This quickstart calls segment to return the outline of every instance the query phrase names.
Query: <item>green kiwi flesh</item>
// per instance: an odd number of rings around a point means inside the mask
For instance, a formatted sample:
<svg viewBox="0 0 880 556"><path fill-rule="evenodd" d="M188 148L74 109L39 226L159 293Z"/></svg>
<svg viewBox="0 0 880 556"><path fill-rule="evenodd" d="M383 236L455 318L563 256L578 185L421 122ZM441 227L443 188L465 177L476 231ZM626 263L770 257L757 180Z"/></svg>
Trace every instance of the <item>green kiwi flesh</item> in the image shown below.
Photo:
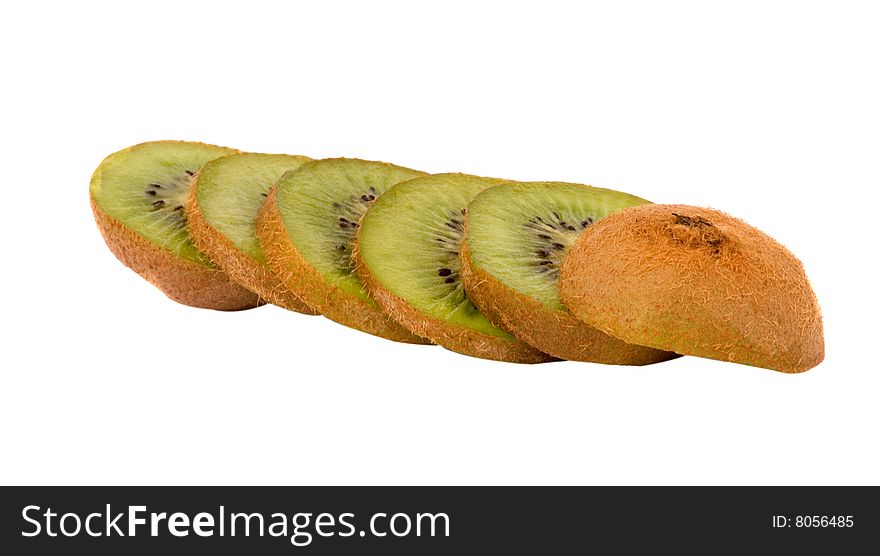
<svg viewBox="0 0 880 556"><path fill-rule="evenodd" d="M301 256L332 285L366 301L371 301L354 272L352 250L359 221L369 205L392 185L425 174L422 172L386 163L351 159L328 159L305 164L299 171L286 174L278 184L277 195L278 210L290 240Z"/></svg>
<svg viewBox="0 0 880 556"><path fill-rule="evenodd" d="M212 160L205 164L194 179L186 210L189 232L196 246L210 257L236 282L257 294L266 301L293 311L308 314L318 314L286 287L268 267L267 259L257 239L256 222L258 212L275 182L286 172L297 168L312 159L302 156L278 154L239 153Z"/></svg>
<svg viewBox="0 0 880 556"><path fill-rule="evenodd" d="M473 197L488 187L508 187L503 180L458 174L439 174L414 179L394 186L373 203L362 220L358 232L356 260L359 273L369 292L387 312L419 335L424 336L449 349L473 356L517 362L537 362L551 360L548 356L524 344L494 324L475 307L465 294L460 277L460 248L464 232L466 208Z"/></svg>
<svg viewBox="0 0 880 556"><path fill-rule="evenodd" d="M532 296L551 309L564 309L557 290L559 266L565 254L577 237L595 221L617 210L649 202L627 193L577 184L551 182L516 183L508 187L490 190L475 198L469 210L467 239L473 261L511 288Z"/></svg>
<svg viewBox="0 0 880 556"><path fill-rule="evenodd" d="M228 311L252 308L260 304L259 296L236 283L203 253L195 247L189 232L185 209L192 179L201 166L208 161L237 151L231 149L198 143L171 141L160 141L135 145L106 157L93 174L90 186L90 202L97 225L109 249L124 264L161 290L170 298L185 305Z"/></svg>
<svg viewBox="0 0 880 556"><path fill-rule="evenodd" d="M285 172L296 169L312 159L304 156L279 154L241 153L223 157L209 162L199 171L195 195L203 219L233 244L236 249L248 255L265 266L266 258L257 239L255 222L260 207L274 184Z"/></svg>
<svg viewBox="0 0 880 556"><path fill-rule="evenodd" d="M91 180L90 192L93 202L104 213L157 246L185 260L208 266L213 266L210 260L195 247L188 233L184 211L192 178L203 164L216 158L238 152L234 149L198 143L170 141L158 141L137 145L110 155L101 164Z"/></svg>
<svg viewBox="0 0 880 556"><path fill-rule="evenodd" d="M412 343L431 343L413 334L385 313L366 292L355 271L353 249L359 222L367 207L394 184L426 174L419 171L381 162L352 159L326 159L307 163L296 170L287 173L278 181L260 210L257 220L257 235L272 270L281 279L283 284L311 307L328 318L347 326L378 336L397 341Z"/></svg>
<svg viewBox="0 0 880 556"><path fill-rule="evenodd" d="M520 339L558 358L611 364L644 365L673 358L675 354L625 343L580 321L570 314L560 299L557 287L560 265L569 248L584 230L607 215L629 207L647 204L646 200L626 193L578 184L554 182L513 183L488 189L476 196L468 207L466 240L463 251L465 289L477 307Z"/></svg>

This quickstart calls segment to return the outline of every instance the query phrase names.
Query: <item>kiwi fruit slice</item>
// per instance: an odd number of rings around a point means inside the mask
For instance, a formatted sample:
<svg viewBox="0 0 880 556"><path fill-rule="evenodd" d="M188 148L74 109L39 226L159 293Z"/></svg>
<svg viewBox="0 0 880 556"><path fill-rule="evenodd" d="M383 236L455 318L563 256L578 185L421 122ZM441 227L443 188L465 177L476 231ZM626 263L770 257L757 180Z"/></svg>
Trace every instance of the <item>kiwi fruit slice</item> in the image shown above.
<svg viewBox="0 0 880 556"><path fill-rule="evenodd" d="M423 172L381 162L340 158L320 160L306 163L295 170L285 173L274 186L260 209L257 220L257 236L270 268L281 280L284 286L326 317L344 325L381 337L406 343L429 343L392 319L369 296L355 273L352 252L360 218L371 203L395 183L423 175Z"/></svg>
<svg viewBox="0 0 880 556"><path fill-rule="evenodd" d="M282 284L266 265L266 258L256 238L256 219L258 211L272 186L286 171L295 169L312 159L302 156L278 154L240 153L226 156L207 162L194 177L186 208L189 232L196 247L206 254L215 262L236 282L256 293L263 299L273 304L295 311L308 314L318 314Z"/></svg>
<svg viewBox="0 0 880 556"><path fill-rule="evenodd" d="M97 224L109 248L120 261L156 286L170 298L186 305L223 310L239 310L257 306L260 302L257 295L235 283L204 254L195 247L189 235L184 210L192 178L203 164L218 157L238 152L233 149L193 142L160 141L138 144L106 157L93 174L90 185L90 201Z"/></svg>
<svg viewBox="0 0 880 556"><path fill-rule="evenodd" d="M358 274L370 294L385 311L418 335L426 337L448 349L471 356L511 362L534 363L548 361L552 358L497 327L473 305L466 295L461 282L459 253L464 231L466 208L473 197L489 186L507 187L502 180L458 174L439 174L414 179L394 186L374 202L360 223L355 257Z"/></svg>
<svg viewBox="0 0 880 556"><path fill-rule="evenodd" d="M565 253L580 233L598 220L617 210L646 203L644 199L620 192L577 184L550 182L535 182L493 187L477 195L468 207L466 239L462 251L462 276L466 292L480 311L522 340L551 355L563 359L622 365L644 365L673 358L675 354L626 343L580 321L569 313L559 298L557 288L559 265Z"/></svg>
<svg viewBox="0 0 880 556"><path fill-rule="evenodd" d="M561 299L576 317L625 341L683 354L729 361L791 373L806 371L824 359L823 325L819 305L799 259L771 237L740 220L716 210L683 205L647 205L621 211L595 223L574 243L561 267L559 285Z"/></svg>

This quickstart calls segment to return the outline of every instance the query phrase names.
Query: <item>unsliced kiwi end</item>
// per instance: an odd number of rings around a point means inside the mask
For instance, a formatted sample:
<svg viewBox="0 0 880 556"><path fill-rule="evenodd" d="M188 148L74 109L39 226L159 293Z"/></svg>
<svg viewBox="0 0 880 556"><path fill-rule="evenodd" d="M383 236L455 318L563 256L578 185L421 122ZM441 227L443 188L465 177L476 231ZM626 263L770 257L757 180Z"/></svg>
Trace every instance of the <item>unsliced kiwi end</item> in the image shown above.
<svg viewBox="0 0 880 556"><path fill-rule="evenodd" d="M764 233L738 219L717 210L685 205L646 205L620 211L596 223L575 242L562 264L559 283L560 297L573 314L584 321L627 342L690 355L733 362L790 373L803 372L819 364L825 358L821 309L800 262L790 251Z"/></svg>

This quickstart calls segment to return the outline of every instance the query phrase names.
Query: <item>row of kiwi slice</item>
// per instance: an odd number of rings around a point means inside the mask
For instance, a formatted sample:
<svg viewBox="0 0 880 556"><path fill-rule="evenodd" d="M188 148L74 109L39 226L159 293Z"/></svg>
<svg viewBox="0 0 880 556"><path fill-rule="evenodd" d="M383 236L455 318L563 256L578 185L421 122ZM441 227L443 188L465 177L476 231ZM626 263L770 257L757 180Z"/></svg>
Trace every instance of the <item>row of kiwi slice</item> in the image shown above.
<svg viewBox="0 0 880 556"><path fill-rule="evenodd" d="M303 156L258 154L198 143L160 141L137 145L106 157L93 175L89 193L96 221L112 253L179 303L222 310L241 310L268 303L306 314L319 314L350 327L399 342L435 344L466 355L509 362L538 363L561 359L621 365L647 365L683 355L695 355L797 373L817 365L824 355L821 314L800 262L777 242L743 222L716 211L683 205L656 205L627 193L577 184L553 182L521 182L459 174L430 174L386 163L345 158L313 160Z"/></svg>

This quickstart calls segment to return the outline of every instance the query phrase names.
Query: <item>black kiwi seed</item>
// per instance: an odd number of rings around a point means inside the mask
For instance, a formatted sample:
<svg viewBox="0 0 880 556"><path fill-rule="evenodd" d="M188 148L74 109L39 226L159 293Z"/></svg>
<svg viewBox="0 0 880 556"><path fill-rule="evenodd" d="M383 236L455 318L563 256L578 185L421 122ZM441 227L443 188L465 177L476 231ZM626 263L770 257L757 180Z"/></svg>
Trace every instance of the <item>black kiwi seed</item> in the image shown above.
<svg viewBox="0 0 880 556"><path fill-rule="evenodd" d="M340 268L345 268L350 272L354 272L354 264L346 246L353 242L360 220L367 208L378 197L376 187L370 187L367 191L359 195L351 195L346 199L332 203L332 207L339 213L336 238L337 262Z"/></svg>
<svg viewBox="0 0 880 556"><path fill-rule="evenodd" d="M191 179L196 173L190 170L184 170L182 173L162 183L156 182L149 182L144 192L146 201L150 204L150 210L158 215L175 227L181 228L185 226L185 221L183 212L184 207L180 202L182 197L189 189Z"/></svg>
<svg viewBox="0 0 880 556"><path fill-rule="evenodd" d="M459 282L460 262L458 249L463 237L464 227L464 222L462 218L466 213L466 209L451 210L447 219L437 230L438 236L435 240L439 249L437 276L443 279L441 283L445 285L455 284L452 289L461 287Z"/></svg>
<svg viewBox="0 0 880 556"><path fill-rule="evenodd" d="M586 228L594 222L594 217L578 218L570 218L553 210L549 215L537 215L529 219L523 226L530 232L531 244L531 250L535 258L533 265L538 274L546 275L550 279L554 280L558 279L559 265L563 255L582 229ZM569 222L580 222L580 229Z"/></svg>

